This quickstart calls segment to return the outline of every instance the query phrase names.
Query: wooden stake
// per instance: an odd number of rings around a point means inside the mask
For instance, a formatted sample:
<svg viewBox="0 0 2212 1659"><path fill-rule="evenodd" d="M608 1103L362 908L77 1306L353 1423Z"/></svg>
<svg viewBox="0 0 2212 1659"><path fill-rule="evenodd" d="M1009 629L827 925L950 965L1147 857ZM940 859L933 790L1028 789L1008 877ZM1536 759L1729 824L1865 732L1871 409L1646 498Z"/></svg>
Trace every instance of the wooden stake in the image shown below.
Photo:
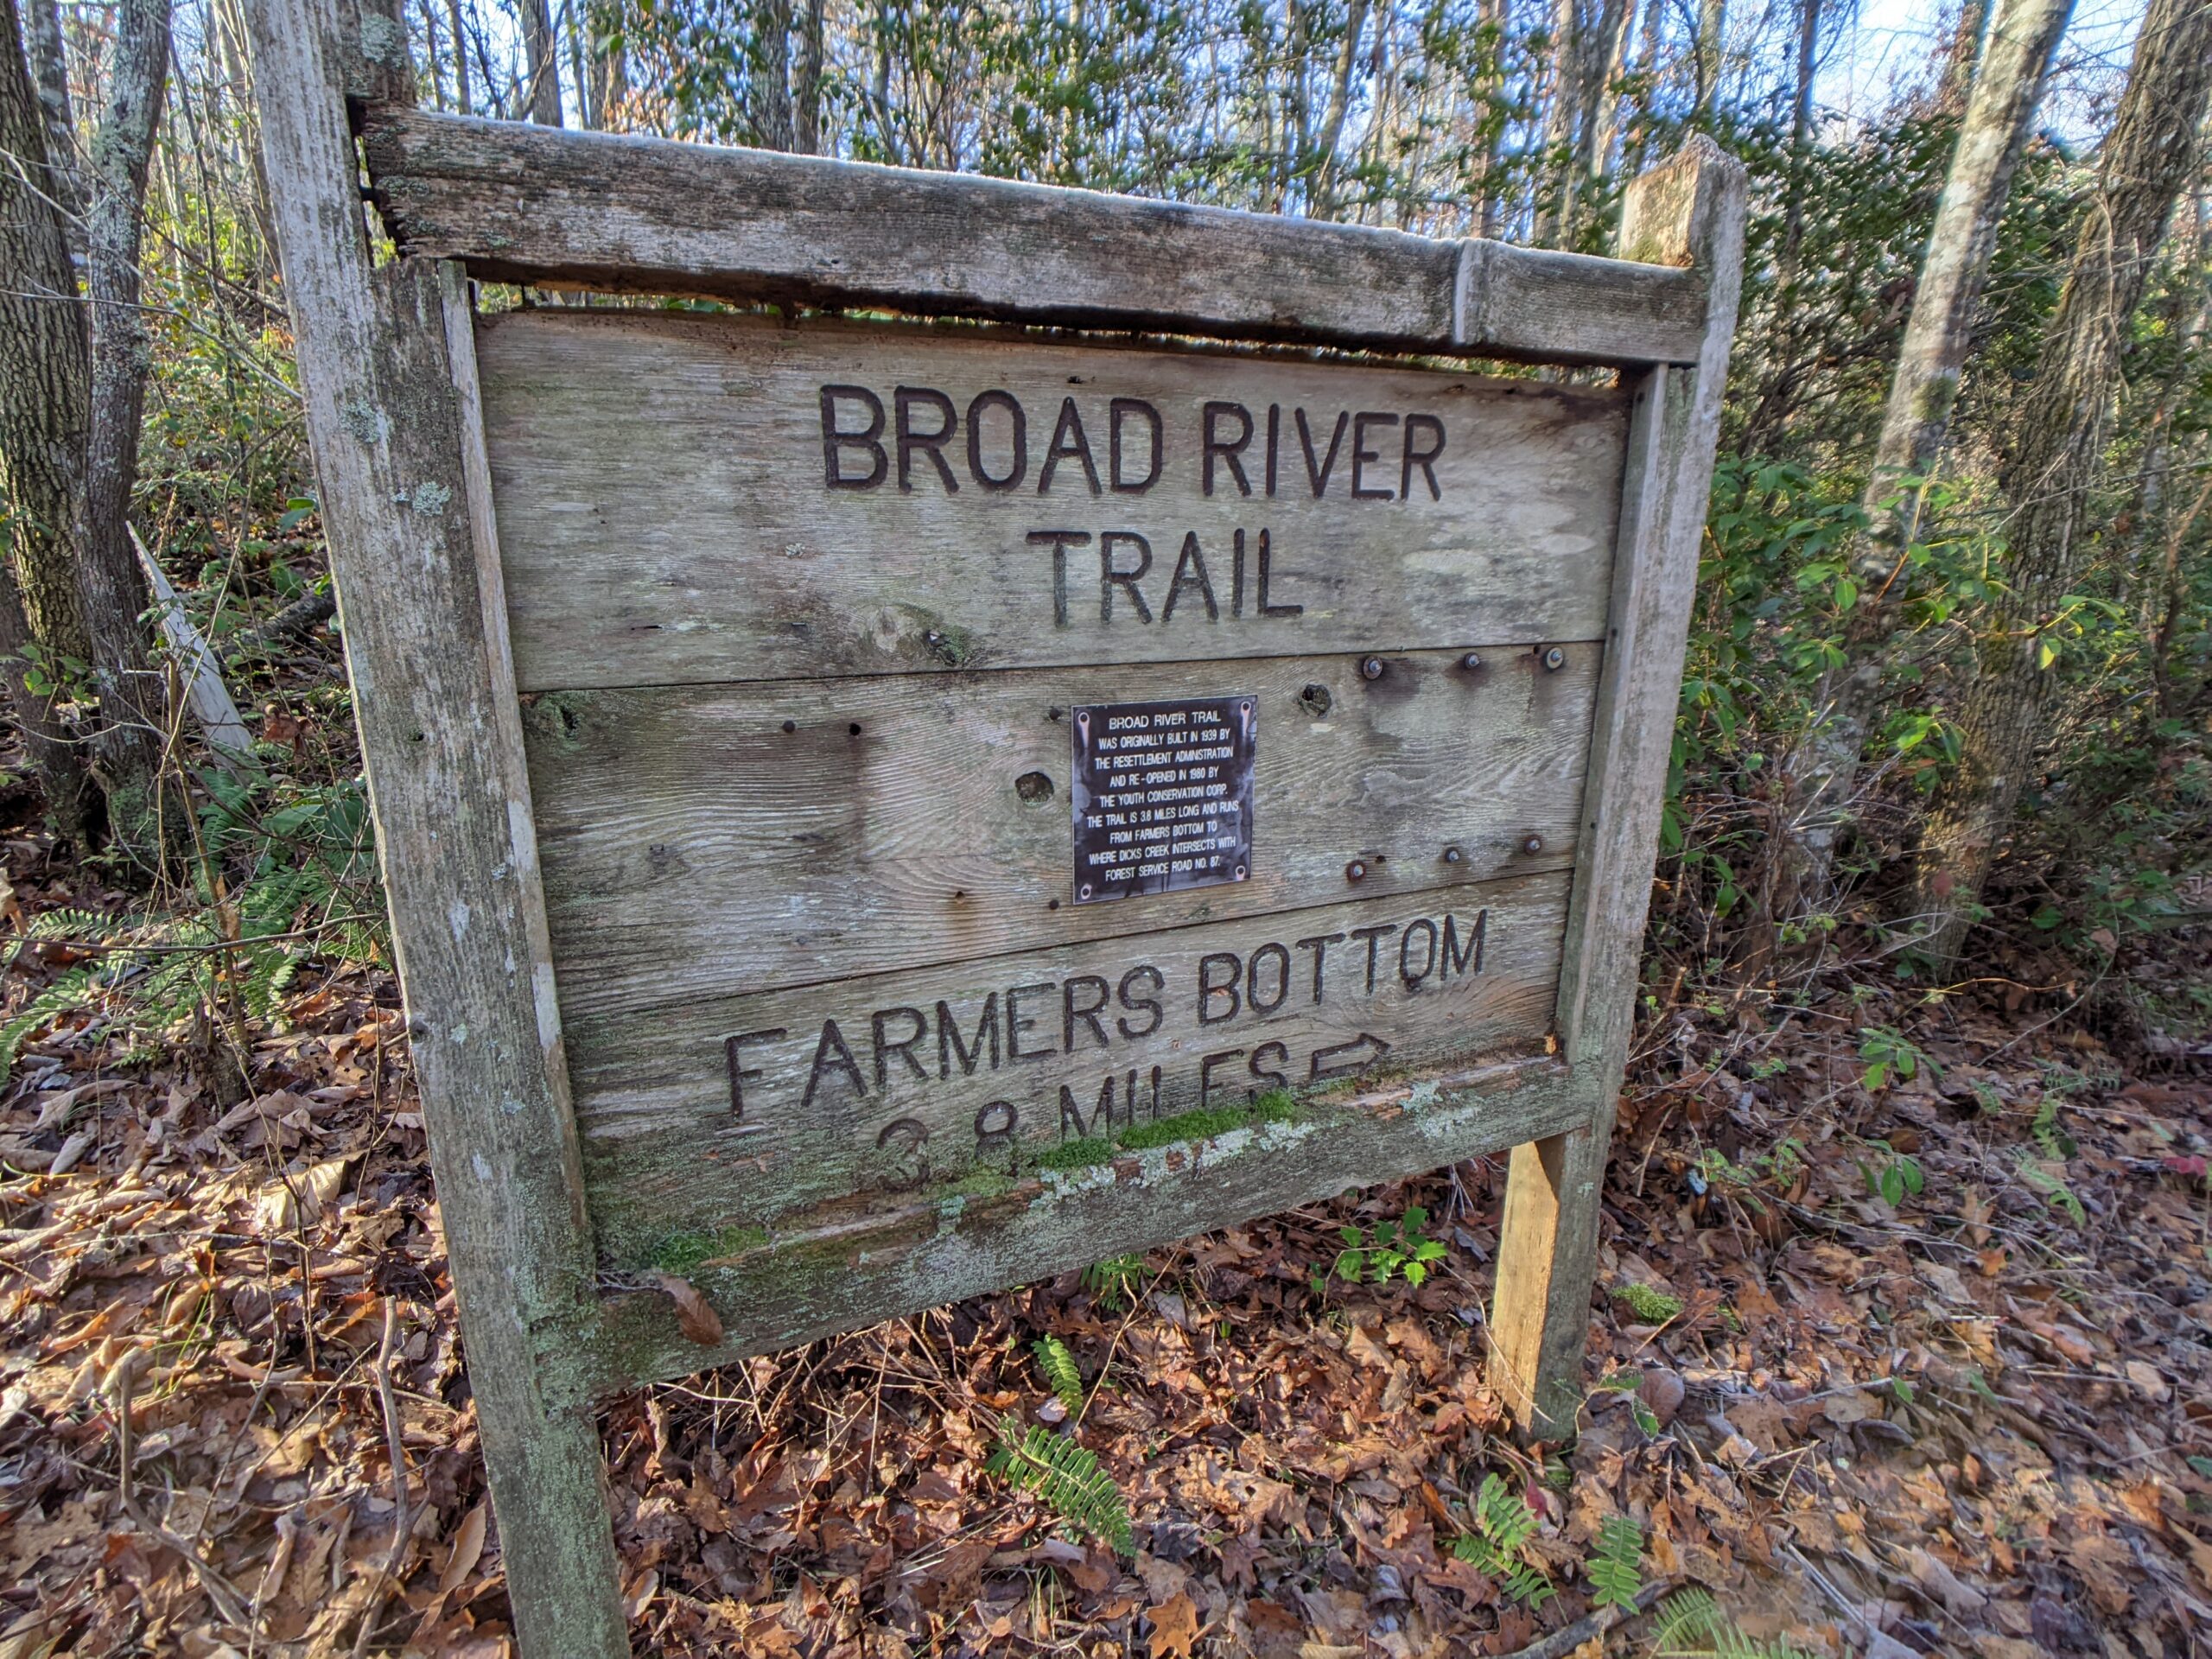
<svg viewBox="0 0 2212 1659"><path fill-rule="evenodd" d="M1637 388L1608 632L1556 1025L1568 1061L1592 1103L1589 1127L1516 1147L1509 1175L1491 1328L1494 1365L1522 1437L1556 1440L1571 1434L1581 1400L1580 1359L1586 1344L1601 1192L1614 1111L1633 1027L1634 999L1727 362L1738 299L1745 213L1744 169L1701 136L1671 161L1637 179L1630 188L1621 239L1623 257L1691 269L1704 277L1707 296L1704 339L1692 366L1649 370Z"/></svg>
<svg viewBox="0 0 2212 1659"><path fill-rule="evenodd" d="M346 641L453 1278L464 1319L470 1374L521 1649L532 1659L626 1656L599 1434L575 1370L599 1313L553 980L493 528L476 417L472 327L461 274L424 263L372 269L345 102L348 86L375 86L405 48L391 17L346 0L252 0L249 8L273 207Z"/></svg>

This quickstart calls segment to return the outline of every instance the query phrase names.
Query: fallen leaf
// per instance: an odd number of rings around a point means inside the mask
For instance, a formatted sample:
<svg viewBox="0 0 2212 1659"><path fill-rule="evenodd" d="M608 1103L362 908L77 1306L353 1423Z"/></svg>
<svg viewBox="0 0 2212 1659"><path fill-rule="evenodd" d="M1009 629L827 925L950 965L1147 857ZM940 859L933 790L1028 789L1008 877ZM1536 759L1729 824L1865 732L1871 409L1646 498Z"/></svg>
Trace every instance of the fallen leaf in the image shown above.
<svg viewBox="0 0 2212 1659"><path fill-rule="evenodd" d="M715 1346L723 1340L724 1330L721 1319L699 1290L688 1281L676 1275L664 1274L658 1276L659 1287L676 1303L679 1327L687 1339L701 1346Z"/></svg>
<svg viewBox="0 0 2212 1659"><path fill-rule="evenodd" d="M1147 1615L1152 1627L1149 1641L1150 1659L1189 1659L1192 1645L1198 1634L1199 1624L1195 1605L1188 1594L1179 1592L1165 1602L1149 1608Z"/></svg>
<svg viewBox="0 0 2212 1659"><path fill-rule="evenodd" d="M348 1160L343 1157L319 1163L297 1174L288 1173L265 1188L256 1205L256 1222L263 1236L289 1232L304 1224L318 1220L338 1194Z"/></svg>

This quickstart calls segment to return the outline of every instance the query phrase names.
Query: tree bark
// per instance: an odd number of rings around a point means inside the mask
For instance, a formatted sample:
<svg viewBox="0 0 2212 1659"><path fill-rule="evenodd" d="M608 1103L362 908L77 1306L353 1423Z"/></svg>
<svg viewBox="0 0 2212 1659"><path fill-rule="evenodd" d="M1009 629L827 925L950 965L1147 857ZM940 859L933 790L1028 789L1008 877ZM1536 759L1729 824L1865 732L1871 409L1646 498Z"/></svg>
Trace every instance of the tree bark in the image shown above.
<svg viewBox="0 0 2212 1659"><path fill-rule="evenodd" d="M526 103L531 122L557 128L563 124L556 43L548 0L521 0L519 9L528 76Z"/></svg>
<svg viewBox="0 0 2212 1659"><path fill-rule="evenodd" d="M1694 48L1695 85L1694 118L1703 119L1712 116L1719 81L1726 21L1725 0L1699 0L1697 25Z"/></svg>
<svg viewBox="0 0 2212 1659"><path fill-rule="evenodd" d="M1984 34L1990 18L1991 0L1963 0L1956 29L1948 49L1944 73L1937 92L1936 106L1941 113L1957 114L1964 110L1969 97L1976 66L1983 50Z"/></svg>
<svg viewBox="0 0 2212 1659"><path fill-rule="evenodd" d="M137 465L149 347L140 305L139 264L146 181L170 60L168 0L123 0L118 8L106 109L91 151L86 287L90 315L90 415L86 450L79 577L86 626L102 706L95 750L107 796L110 828L118 842L143 861L154 861L162 829L158 791L166 713L162 682L149 667L142 618L149 601L130 538L128 516Z"/></svg>
<svg viewBox="0 0 2212 1659"><path fill-rule="evenodd" d="M63 215L63 231L73 255L80 259L84 255L83 194L78 162L77 139L69 86L67 51L54 0L30 0L22 21L27 46L30 54L45 127L46 156L41 186Z"/></svg>
<svg viewBox="0 0 2212 1659"><path fill-rule="evenodd" d="M0 0L0 150L22 161L22 174L0 165L0 494L9 502L7 551L12 565L0 582L0 647L8 658L7 681L29 755L61 834L87 845L97 814L88 774L49 694L31 691L24 647L35 643L54 672L64 658L83 661L92 655L76 586L76 551L87 403L87 348L84 317L59 211L46 197L23 184L44 171L46 130L14 0Z"/></svg>
<svg viewBox="0 0 2212 1659"><path fill-rule="evenodd" d="M1331 94L1319 131L1313 136L1307 164L1311 168L1309 194L1314 218L1334 218L1336 206L1337 152L1349 110L1351 88L1370 8L1369 0L1350 0L1344 38L1333 76Z"/></svg>
<svg viewBox="0 0 2212 1659"><path fill-rule="evenodd" d="M1816 701L1823 714L1800 746L1789 769L1790 835L1781 850L1779 887L1770 912L1792 919L1827 903L1834 849L1856 786L1866 737L1878 705L1886 645L1903 597L1899 563L1918 532L1919 496L1900 491L1900 480L1928 472L1944 442L1974 318L2009 192L2072 0L2001 0L1929 236L1862 503L1871 524L1850 553L1859 597L1846 620L1843 665L1824 677Z"/></svg>
<svg viewBox="0 0 2212 1659"><path fill-rule="evenodd" d="M794 144L799 153L822 154L821 116L825 45L824 23L825 0L807 0L794 81Z"/></svg>
<svg viewBox="0 0 2212 1659"><path fill-rule="evenodd" d="M473 113L468 73L468 48L461 0L446 0L452 42L456 108L464 116Z"/></svg>
<svg viewBox="0 0 2212 1659"><path fill-rule="evenodd" d="M790 78L793 25L791 0L760 0L752 86L753 141L761 147L783 151L791 150L794 138Z"/></svg>
<svg viewBox="0 0 2212 1659"><path fill-rule="evenodd" d="M1980 673L1967 687L1961 715L1961 765L1939 795L1924 832L1916 886L1928 952L1940 963L1955 960L2038 747L2051 681L2043 634L2082 568L2082 512L2097 476L2123 347L2177 197L2193 181L2202 155L2202 127L2212 76L2212 10L2201 0L2152 0L2138 35L2129 79L2099 163L2097 181L2032 384L2023 402L1999 479L2012 512L2008 582L1980 638Z"/></svg>

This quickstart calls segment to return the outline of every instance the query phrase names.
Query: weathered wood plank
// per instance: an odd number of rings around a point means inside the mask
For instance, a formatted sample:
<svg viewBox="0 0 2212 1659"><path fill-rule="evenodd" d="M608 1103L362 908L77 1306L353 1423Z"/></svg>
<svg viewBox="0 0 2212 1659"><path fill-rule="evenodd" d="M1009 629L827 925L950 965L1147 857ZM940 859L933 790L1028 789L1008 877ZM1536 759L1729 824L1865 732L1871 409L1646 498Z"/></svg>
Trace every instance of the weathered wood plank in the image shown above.
<svg viewBox="0 0 2212 1659"><path fill-rule="evenodd" d="M1554 999L1568 880L1556 873L947 964L796 990L678 1003L653 1013L574 1020L569 1031L593 1216L602 1251L632 1266L670 1237L765 1224L855 1195L957 1179L977 1167L1018 1173L1054 1148L1191 1111L1243 1107L1269 1090L1307 1090L1382 1068L1458 1065L1501 1047L1541 1050Z"/></svg>
<svg viewBox="0 0 2212 1659"><path fill-rule="evenodd" d="M626 292L690 294L1208 335L1562 361L1639 363L1693 359L1703 334L1705 286L1697 273L1481 241L1438 241L1392 231L812 157L579 132L381 107L368 111L365 137L377 201L403 251L461 259L480 276Z"/></svg>
<svg viewBox="0 0 2212 1659"><path fill-rule="evenodd" d="M467 1333L473 1390L522 1649L532 1659L627 1655L595 1420L574 1406L576 1358L599 1315L543 918L519 723L474 397L473 335L455 269L447 287L429 264L372 270L342 92L348 63L390 59L396 23L343 0L253 0L249 10L270 195L345 637L448 1252Z"/></svg>
<svg viewBox="0 0 2212 1659"><path fill-rule="evenodd" d="M1527 646L1488 649L1474 671L1454 652L1390 654L1378 679L1363 678L1357 658L1011 672L544 694L532 699L524 721L564 1008L573 1018L1000 953L1029 945L1104 938L1569 866L1573 855L1601 647L1572 645L1554 671ZM1255 693L1258 726L1251 879L1243 882L1092 905L1073 903L1068 710L1080 704Z"/></svg>
<svg viewBox="0 0 2212 1659"><path fill-rule="evenodd" d="M1604 630L1628 399L1618 391L1268 357L1046 344L1006 332L613 312L534 311L485 319L479 343L518 677L524 690L1096 662L1170 661L1593 639ZM896 442L902 419L911 432L953 431L940 449ZM825 445L824 429L863 434L880 418L880 435ZM1022 411L1022 453L1014 452L1014 404Z"/></svg>
<svg viewBox="0 0 2212 1659"><path fill-rule="evenodd" d="M1743 168L1700 137L1672 162L1638 178L1629 191L1622 245L1637 256L1694 266L1708 274L1713 297L1707 335L1694 367L1652 370L1637 389L1605 673L1592 741L1592 778L1566 944L1558 1021L1567 1058L1599 1106L1589 1124L1514 1152L1501 1235L1497 1298L1491 1325L1495 1357L1522 1433L1543 1440L1570 1433L1581 1398L1580 1373L1607 1148L1633 1025L1636 990L1719 417L1739 289L1745 206Z"/></svg>
<svg viewBox="0 0 2212 1659"><path fill-rule="evenodd" d="M1483 1064L1313 1108L1290 1121L1262 1122L1119 1157L1112 1163L1067 1173L1050 1171L951 1193L932 1191L804 1232L741 1243L731 1256L694 1269L690 1275L719 1309L728 1340L715 1350L692 1346L677 1332L665 1297L634 1296L614 1300L589 1353L598 1390L688 1375L707 1365L787 1345L1171 1241L1550 1135L1589 1116L1592 1103L1561 1063L1540 1058Z"/></svg>

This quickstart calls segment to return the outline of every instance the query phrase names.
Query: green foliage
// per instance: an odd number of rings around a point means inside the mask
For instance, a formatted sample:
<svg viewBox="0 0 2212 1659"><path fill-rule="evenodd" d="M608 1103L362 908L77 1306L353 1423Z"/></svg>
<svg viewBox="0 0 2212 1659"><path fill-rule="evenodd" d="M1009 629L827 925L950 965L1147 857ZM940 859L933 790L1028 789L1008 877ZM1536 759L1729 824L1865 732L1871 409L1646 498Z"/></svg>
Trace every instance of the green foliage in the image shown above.
<svg viewBox="0 0 2212 1659"><path fill-rule="evenodd" d="M1522 1551L1537 1529L1538 1519L1524 1498L1511 1491L1496 1473L1486 1474L1471 1507L1471 1528L1453 1541L1453 1554L1498 1582L1510 1599L1534 1610L1556 1593L1554 1586L1522 1557Z"/></svg>
<svg viewBox="0 0 2212 1659"><path fill-rule="evenodd" d="M1894 1209L1901 1206L1907 1197L1918 1197L1924 1189L1925 1175L1916 1159L1894 1150L1886 1140L1868 1141L1867 1146L1882 1155L1872 1163L1861 1160L1859 1166L1869 1193L1882 1198Z"/></svg>
<svg viewBox="0 0 2212 1659"><path fill-rule="evenodd" d="M1608 1516L1600 1524L1593 1551L1586 1566L1592 1590L1592 1606L1631 1609L1643 1586L1642 1566L1643 1539L1642 1529L1625 1515Z"/></svg>
<svg viewBox="0 0 2212 1659"><path fill-rule="evenodd" d="M1859 1057L1866 1064L1862 1079L1869 1091L1882 1090L1892 1076L1910 1081L1924 1068L1934 1077L1940 1077L1940 1069L1930 1057L1895 1028L1885 1025L1862 1027Z"/></svg>
<svg viewBox="0 0 2212 1659"><path fill-rule="evenodd" d="M2030 1133L2045 1158L2062 1164L2077 1151L2077 1142L2059 1126L2059 1099L2056 1094L2046 1092L2031 1124Z"/></svg>
<svg viewBox="0 0 2212 1659"><path fill-rule="evenodd" d="M1694 1587L1673 1592L1660 1602L1651 1640L1650 1659L1808 1659L1803 1650L1786 1640L1760 1642L1745 1635L1707 1591Z"/></svg>
<svg viewBox="0 0 2212 1659"><path fill-rule="evenodd" d="M1642 1374L1632 1371L1623 1371L1601 1379L1597 1387L1602 1391L1626 1395L1632 1415L1640 1431L1648 1437L1657 1437L1662 1427L1656 1415L1641 1396Z"/></svg>
<svg viewBox="0 0 2212 1659"><path fill-rule="evenodd" d="M2055 1173L2038 1162L2031 1150L2020 1147L2016 1168L2022 1180L2044 1198L2048 1205L2067 1215L2077 1229L2088 1225L2087 1211L2062 1174Z"/></svg>
<svg viewBox="0 0 2212 1659"><path fill-rule="evenodd" d="M1137 1255L1121 1255L1096 1262L1084 1270L1080 1282L1090 1291L1099 1311L1117 1314L1132 1301L1146 1271L1144 1259Z"/></svg>
<svg viewBox="0 0 2212 1659"><path fill-rule="evenodd" d="M1648 1325L1662 1325L1681 1316L1684 1305L1679 1298L1643 1282L1632 1282L1614 1287L1613 1295L1626 1303L1640 1322Z"/></svg>
<svg viewBox="0 0 2212 1659"><path fill-rule="evenodd" d="M1426 1281L1433 1264L1446 1255L1446 1245L1427 1236L1425 1230L1430 1215L1423 1205L1410 1205L1398 1219L1380 1222L1370 1230L1354 1225L1340 1226L1339 1234L1347 1247L1338 1253L1332 1270L1335 1277L1351 1282L1385 1283L1400 1274L1416 1288ZM1317 1268L1309 1278L1316 1294L1324 1293L1328 1277Z"/></svg>
<svg viewBox="0 0 2212 1659"><path fill-rule="evenodd" d="M382 899L375 878L365 793L359 783L304 788L277 783L257 769L238 779L213 772L200 778L208 798L200 813L203 859L196 868L196 904L180 910L146 908L116 916L67 908L44 912L25 931L28 938L64 940L96 954L93 963L63 974L0 1029L0 1080L11 1071L22 1044L38 1030L79 1011L94 1008L143 1041L170 1040L195 1021L211 1021L241 1043L243 1020L270 1020L300 969L312 961L376 961L384 956Z"/></svg>
<svg viewBox="0 0 2212 1659"><path fill-rule="evenodd" d="M1062 1338L1047 1334L1033 1342L1032 1348L1050 1389L1072 1417L1080 1414L1084 1406L1086 1391L1077 1363Z"/></svg>
<svg viewBox="0 0 2212 1659"><path fill-rule="evenodd" d="M989 1471L1040 1499L1067 1522L1107 1542L1123 1556L1135 1554L1134 1537L1126 1503L1113 1478L1089 1450L1039 1426L1032 1426L1020 1440L1009 1429L1002 1430L987 1465Z"/></svg>

